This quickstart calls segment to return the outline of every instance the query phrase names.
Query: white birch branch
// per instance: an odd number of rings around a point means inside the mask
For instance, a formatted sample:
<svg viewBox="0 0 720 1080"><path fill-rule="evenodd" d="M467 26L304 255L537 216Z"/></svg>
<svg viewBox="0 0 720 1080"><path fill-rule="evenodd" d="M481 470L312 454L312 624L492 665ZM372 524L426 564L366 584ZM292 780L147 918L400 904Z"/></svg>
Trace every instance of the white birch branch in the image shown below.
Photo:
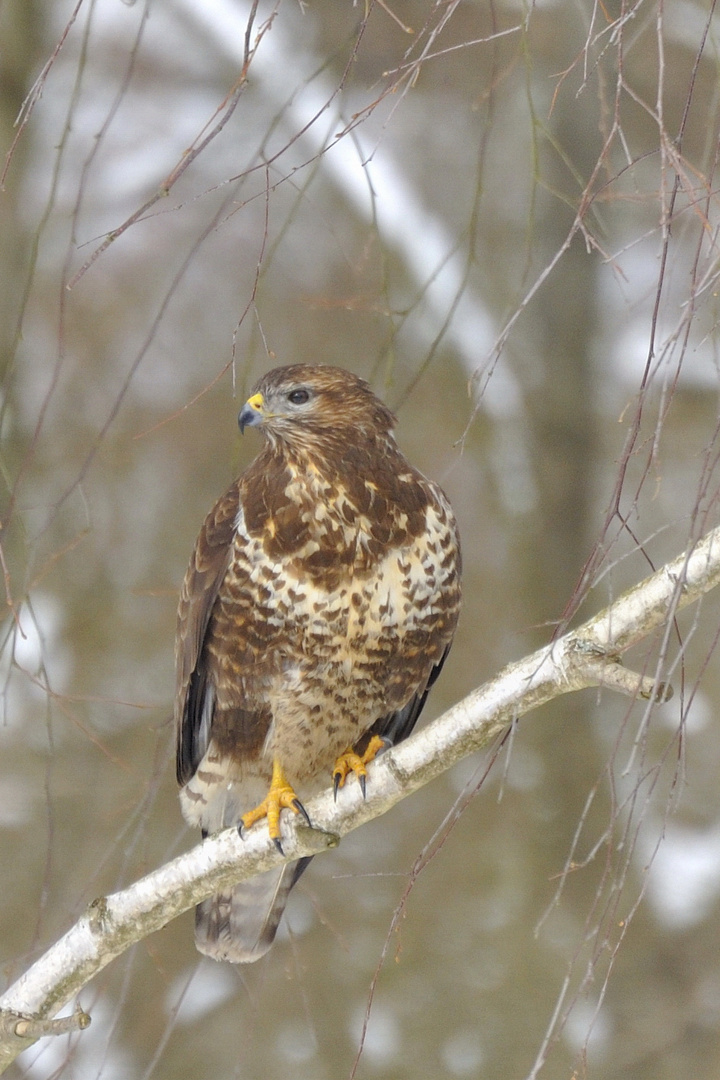
<svg viewBox="0 0 720 1080"><path fill-rule="evenodd" d="M620 666L619 654L668 622L674 614L720 583L720 527L587 622L522 660L509 665L504 671L372 764L365 801L355 782L340 790L336 804L330 789L305 805L314 826L311 830L298 819L283 814L283 843L287 860L315 854L337 845L341 837L387 810L469 754L485 746L522 714L567 692L603 685L637 697L665 699L665 686ZM283 860L270 840L262 822L243 839L231 828L210 838L120 892L95 900L78 922L0 997L0 1073L24 1050L40 1037L86 1026L91 1020L82 1010L58 1022L52 1019L96 974L131 945L153 933L215 891L277 864Z"/></svg>

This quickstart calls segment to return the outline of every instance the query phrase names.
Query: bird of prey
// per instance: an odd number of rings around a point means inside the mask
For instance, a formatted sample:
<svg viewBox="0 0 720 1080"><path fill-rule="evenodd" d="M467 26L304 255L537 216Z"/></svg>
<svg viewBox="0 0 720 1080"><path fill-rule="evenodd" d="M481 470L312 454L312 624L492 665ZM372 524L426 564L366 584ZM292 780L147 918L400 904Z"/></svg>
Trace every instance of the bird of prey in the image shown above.
<svg viewBox="0 0 720 1080"><path fill-rule="evenodd" d="M261 379L239 414L239 428L258 427L265 438L262 451L209 512L198 537L180 593L176 644L177 774L184 817L206 835L232 825L244 829L266 817L270 834L281 849L279 818L283 808L304 814L303 802L334 781L335 791L353 773L365 789L366 767L378 750L403 740L412 730L451 645L460 607L460 549L454 516L443 491L409 464L393 439L394 416L359 376L332 366L291 365L272 370ZM196 910L196 944L200 951L218 960L253 962L270 948L291 889L310 860L301 858L205 900Z"/></svg>

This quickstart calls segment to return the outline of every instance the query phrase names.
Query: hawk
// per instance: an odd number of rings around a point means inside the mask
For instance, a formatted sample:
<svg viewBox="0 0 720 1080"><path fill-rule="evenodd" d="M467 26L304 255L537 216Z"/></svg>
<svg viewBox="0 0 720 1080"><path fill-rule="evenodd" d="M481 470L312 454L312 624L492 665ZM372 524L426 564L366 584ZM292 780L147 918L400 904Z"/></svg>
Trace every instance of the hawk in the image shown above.
<svg viewBox="0 0 720 1080"><path fill-rule="evenodd" d="M450 649L460 606L460 550L454 515L442 490L406 462L393 437L394 415L356 374L330 366L293 365L274 369L262 378L239 414L240 429L259 426L265 438L262 451L215 505L204 522L191 557L179 600L176 647L177 774L184 817L206 835L232 825L242 830L263 818L281 851L279 818L283 807L306 816L301 800L320 792L334 777L335 791L354 773L365 791L366 766L379 750L409 736ZM290 891L310 860L304 858L264 873L198 905L195 934L198 950L218 960L253 962L271 947Z"/></svg>

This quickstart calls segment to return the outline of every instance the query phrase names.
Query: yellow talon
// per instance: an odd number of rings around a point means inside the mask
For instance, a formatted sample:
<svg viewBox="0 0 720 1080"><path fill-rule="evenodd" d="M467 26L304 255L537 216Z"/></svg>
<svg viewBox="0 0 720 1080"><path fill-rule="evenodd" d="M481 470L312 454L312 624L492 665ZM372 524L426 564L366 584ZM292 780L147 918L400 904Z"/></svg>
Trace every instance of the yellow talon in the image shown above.
<svg viewBox="0 0 720 1080"><path fill-rule="evenodd" d="M254 808L243 815L241 819L241 830L249 828L259 820L267 817L269 834L279 851L283 851L280 839L280 813L283 808L291 809L296 813L304 817L307 824L311 826L310 819L295 792L285 776L280 762L274 758L272 777L269 791L264 800Z"/></svg>
<svg viewBox="0 0 720 1080"><path fill-rule="evenodd" d="M365 794L367 771L366 766L375 758L379 751L387 746L386 740L375 734L370 740L362 755L357 754L351 747L338 757L333 770L334 791L336 796L339 788L343 786L348 775L352 772L358 779L364 797Z"/></svg>

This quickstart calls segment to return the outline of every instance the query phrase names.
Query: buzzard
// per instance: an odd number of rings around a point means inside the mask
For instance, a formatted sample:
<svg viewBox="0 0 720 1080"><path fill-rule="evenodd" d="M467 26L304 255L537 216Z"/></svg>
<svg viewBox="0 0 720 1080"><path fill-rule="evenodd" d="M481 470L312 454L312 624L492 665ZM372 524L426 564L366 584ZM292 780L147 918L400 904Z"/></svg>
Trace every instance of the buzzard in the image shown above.
<svg viewBox="0 0 720 1080"><path fill-rule="evenodd" d="M279 818L283 807L306 816L301 800L320 792L333 777L336 790L353 773L365 789L366 767L378 750L404 739L412 730L451 645L460 606L460 552L455 520L444 493L409 464L391 434L396 419L359 376L331 366L292 365L275 369L262 378L239 414L240 428L259 426L265 438L261 452L216 504L204 522L191 557L179 600L176 648L177 774L184 817L206 835L231 825L244 829L263 818L281 851ZM302 859L261 874L201 903L196 910L196 944L200 951L218 960L254 962L271 947L289 893L310 859Z"/></svg>

